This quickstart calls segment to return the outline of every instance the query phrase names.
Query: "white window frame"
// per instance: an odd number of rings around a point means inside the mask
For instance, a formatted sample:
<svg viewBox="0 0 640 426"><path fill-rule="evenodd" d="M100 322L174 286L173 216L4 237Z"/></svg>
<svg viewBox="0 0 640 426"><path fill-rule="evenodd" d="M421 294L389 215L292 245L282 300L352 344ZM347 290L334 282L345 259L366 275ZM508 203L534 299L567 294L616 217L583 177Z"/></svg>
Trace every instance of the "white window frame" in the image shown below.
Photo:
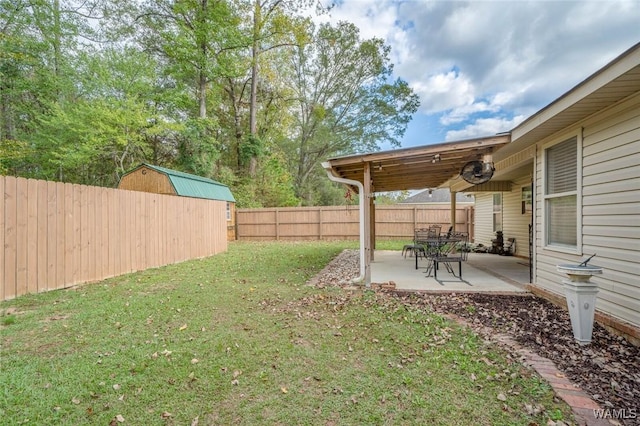
<svg viewBox="0 0 640 426"><path fill-rule="evenodd" d="M543 245L546 250L578 255L582 255L582 137L581 132L577 132L558 139L553 142L544 145L542 151L541 201L541 213ZM553 194L547 194L547 150L555 145L566 142L574 138L576 142L576 190ZM576 245L572 246L557 244L552 244L549 239L548 200L569 196L576 196Z"/></svg>
<svg viewBox="0 0 640 426"><path fill-rule="evenodd" d="M226 219L227 221L231 221L231 204L232 203L228 202L226 204Z"/></svg>
<svg viewBox="0 0 640 426"><path fill-rule="evenodd" d="M504 195L500 192L492 194L492 225L494 233L498 231L503 231L504 223L504 207L503 209L504 201ZM500 229L497 229L496 224L496 217L498 214L500 217ZM500 204L496 205L496 198L498 195L500 198ZM496 209L497 206L500 209Z"/></svg>

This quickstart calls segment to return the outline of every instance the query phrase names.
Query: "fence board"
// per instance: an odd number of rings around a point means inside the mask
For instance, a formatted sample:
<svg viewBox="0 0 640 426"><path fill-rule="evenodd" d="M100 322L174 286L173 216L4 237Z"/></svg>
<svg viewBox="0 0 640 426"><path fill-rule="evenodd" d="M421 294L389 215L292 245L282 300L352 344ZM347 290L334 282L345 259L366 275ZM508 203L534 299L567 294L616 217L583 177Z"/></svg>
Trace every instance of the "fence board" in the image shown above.
<svg viewBox="0 0 640 426"><path fill-rule="evenodd" d="M5 273L4 277L5 293L5 298L12 298L17 295L16 288L16 272L17 250L17 231L16 227L17 217L17 202L16 198L17 192L17 186L16 179L12 177L7 177L5 184L5 241L4 252L5 250Z"/></svg>
<svg viewBox="0 0 640 426"><path fill-rule="evenodd" d="M88 236L89 228L88 209L89 187L82 186L80 195L82 208L81 213L81 272L79 281L82 282L87 281L89 276L89 234Z"/></svg>
<svg viewBox="0 0 640 426"><path fill-rule="evenodd" d="M119 231L120 229L119 237L120 243L119 248L121 271L121 273L127 273L131 271L129 255L130 257L130 247L128 236L131 211L127 202L127 197L128 193L124 191L118 191L120 209L119 209L118 213L120 220Z"/></svg>
<svg viewBox="0 0 640 426"><path fill-rule="evenodd" d="M27 274L28 242L27 238L28 234L27 226L28 222L28 201L27 197L28 191L28 183L26 179L19 177L16 181L16 219L17 217L16 229L16 294L23 294L27 292Z"/></svg>
<svg viewBox="0 0 640 426"><path fill-rule="evenodd" d="M65 260L66 233L65 228L65 206L64 183L55 183L56 193L56 211L55 215L56 219L56 241L58 261L58 266L56 270L56 289L65 288L65 269L66 265Z"/></svg>
<svg viewBox="0 0 640 426"><path fill-rule="evenodd" d="M27 228L27 293L38 293L38 180L28 179L27 197L28 199ZM0 189L0 194L3 192Z"/></svg>
<svg viewBox="0 0 640 426"><path fill-rule="evenodd" d="M47 256L48 252L47 231L47 227L48 223L47 218L48 217L47 210L48 206L47 183L46 181L37 181L37 232L38 236L37 249L37 282L38 292L47 291L48 285L48 260Z"/></svg>
<svg viewBox="0 0 640 426"><path fill-rule="evenodd" d="M61 215L64 225L64 273L62 281L63 286L69 284L73 283L73 254L74 238L73 215L73 185L69 183L60 184L63 192L62 214Z"/></svg>
<svg viewBox="0 0 640 426"><path fill-rule="evenodd" d="M56 199L56 186L55 182L47 182L47 238L47 290L52 290L57 288L57 273L58 265L56 237L57 237Z"/></svg>
<svg viewBox="0 0 640 426"><path fill-rule="evenodd" d="M5 243L5 179L0 176L0 248L3 248L0 251L0 280L5 281L5 249L4 251ZM5 292L4 285L0 285L0 300L5 300Z"/></svg>
<svg viewBox="0 0 640 426"><path fill-rule="evenodd" d="M109 227L109 241L108 245L109 253L108 276L114 276L120 273L120 266L119 258L116 257L119 243L116 221L116 213L119 206L117 205L116 194L114 191L106 191L107 199L107 205L108 215L107 219Z"/></svg>
<svg viewBox="0 0 640 426"><path fill-rule="evenodd" d="M96 258L96 280L99 277L109 277L109 272L108 268L109 262L109 234L108 209L107 188L97 188L99 195L97 199L95 208L96 220L95 224L96 228L96 233L100 235L99 242L96 248L97 249Z"/></svg>
<svg viewBox="0 0 640 426"><path fill-rule="evenodd" d="M73 198L73 205L72 209L73 227L72 225L73 233L73 270L71 284L75 284L81 282L80 278L81 274L81 251L82 245L81 232L81 208L82 186L75 184L72 186Z"/></svg>

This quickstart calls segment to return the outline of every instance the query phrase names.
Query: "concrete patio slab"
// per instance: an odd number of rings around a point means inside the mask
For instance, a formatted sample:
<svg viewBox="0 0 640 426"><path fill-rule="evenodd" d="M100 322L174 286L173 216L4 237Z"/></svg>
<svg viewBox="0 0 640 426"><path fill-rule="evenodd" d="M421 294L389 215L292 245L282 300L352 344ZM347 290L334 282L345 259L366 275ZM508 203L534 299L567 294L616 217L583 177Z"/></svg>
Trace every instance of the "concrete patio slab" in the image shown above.
<svg viewBox="0 0 640 426"><path fill-rule="evenodd" d="M529 269L525 259L487 254L470 253L468 261L463 263L462 270L462 279L458 278L450 273L442 266L438 273L438 281L432 276L427 276L425 272L427 262L423 259L419 259L419 269L415 270L415 258L411 256L402 256L401 251L376 250L374 260L371 264L371 283L381 283L395 282L396 290L408 291L451 292L498 292L503 293L526 292L525 284L529 282ZM453 267L457 272L457 264Z"/></svg>

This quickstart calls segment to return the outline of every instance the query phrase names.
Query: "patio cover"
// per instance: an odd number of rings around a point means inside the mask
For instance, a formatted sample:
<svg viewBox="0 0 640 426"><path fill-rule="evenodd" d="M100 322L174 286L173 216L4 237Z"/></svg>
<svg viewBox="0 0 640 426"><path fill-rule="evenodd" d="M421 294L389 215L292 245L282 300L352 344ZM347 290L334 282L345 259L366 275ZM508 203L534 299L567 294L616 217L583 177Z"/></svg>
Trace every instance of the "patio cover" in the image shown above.
<svg viewBox="0 0 640 426"><path fill-rule="evenodd" d="M373 203L375 192L380 192L441 187L458 176L463 166L469 161L480 160L510 142L510 134L501 134L494 136L423 146L333 158L328 160L322 164L330 179L346 184L360 196L360 223L361 235L360 242L361 276L356 280L364 282L366 286L370 286L370 263L373 258L374 224L375 209ZM452 197L452 210L455 210L455 197Z"/></svg>
<svg viewBox="0 0 640 426"><path fill-rule="evenodd" d="M393 150L347 156L331 159L326 162L334 176L358 181L364 184L365 172L365 167L369 167L372 188L372 192L381 192L416 189L437 188L459 175L461 169L468 161L481 160L485 154L490 154L510 141L510 134L503 134L490 137Z"/></svg>

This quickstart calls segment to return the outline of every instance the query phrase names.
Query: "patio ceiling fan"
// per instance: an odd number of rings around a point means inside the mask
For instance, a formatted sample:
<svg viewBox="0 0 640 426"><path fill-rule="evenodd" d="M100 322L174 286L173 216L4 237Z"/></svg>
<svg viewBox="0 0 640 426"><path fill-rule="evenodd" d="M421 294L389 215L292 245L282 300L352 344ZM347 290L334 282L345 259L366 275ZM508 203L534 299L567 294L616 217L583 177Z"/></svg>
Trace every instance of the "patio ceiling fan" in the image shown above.
<svg viewBox="0 0 640 426"><path fill-rule="evenodd" d="M467 162L461 169L460 176L467 182L475 185L484 183L490 180L495 170L493 164L490 160L485 158L482 162L478 160Z"/></svg>

